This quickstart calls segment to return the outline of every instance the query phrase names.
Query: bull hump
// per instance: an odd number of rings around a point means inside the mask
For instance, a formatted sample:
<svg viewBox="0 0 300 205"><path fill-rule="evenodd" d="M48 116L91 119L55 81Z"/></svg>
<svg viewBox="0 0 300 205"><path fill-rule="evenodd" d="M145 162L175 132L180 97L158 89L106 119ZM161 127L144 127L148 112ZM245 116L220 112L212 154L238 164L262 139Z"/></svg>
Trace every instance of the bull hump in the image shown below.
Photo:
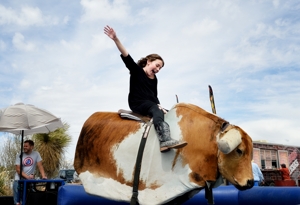
<svg viewBox="0 0 300 205"><path fill-rule="evenodd" d="M216 123L222 125L224 124L222 123L227 123L229 122L224 119L201 108L195 105L186 103L179 103L175 105L174 108L178 108L177 111L178 113L179 111L181 115L185 115L187 112L189 118L196 118L198 114L204 117L212 120Z"/></svg>

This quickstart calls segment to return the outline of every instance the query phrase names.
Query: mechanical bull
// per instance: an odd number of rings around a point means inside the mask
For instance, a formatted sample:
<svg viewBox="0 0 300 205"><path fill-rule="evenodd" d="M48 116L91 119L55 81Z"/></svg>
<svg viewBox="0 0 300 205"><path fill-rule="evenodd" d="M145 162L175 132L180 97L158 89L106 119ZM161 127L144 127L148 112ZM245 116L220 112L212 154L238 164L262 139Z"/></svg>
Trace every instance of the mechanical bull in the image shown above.
<svg viewBox="0 0 300 205"><path fill-rule="evenodd" d="M166 153L160 153L159 148L159 142L154 127L150 128L148 138L144 149L140 173L138 189L138 199L140 204L161 204L166 203L184 194L205 186L209 183L213 183L220 179L220 174L238 189L243 190L251 188L253 184L253 177L251 165L252 151L252 141L248 134L238 127L230 124L223 119L192 104L178 103L165 115L165 120L170 126L172 138L188 142L187 146L177 150L173 149ZM146 124L141 122L120 118L119 113L107 112L96 112L86 120L81 131L76 148L74 166L80 177L86 192L95 195L119 201L131 201L132 191L136 160L139 146ZM219 186L220 182L214 185Z"/></svg>

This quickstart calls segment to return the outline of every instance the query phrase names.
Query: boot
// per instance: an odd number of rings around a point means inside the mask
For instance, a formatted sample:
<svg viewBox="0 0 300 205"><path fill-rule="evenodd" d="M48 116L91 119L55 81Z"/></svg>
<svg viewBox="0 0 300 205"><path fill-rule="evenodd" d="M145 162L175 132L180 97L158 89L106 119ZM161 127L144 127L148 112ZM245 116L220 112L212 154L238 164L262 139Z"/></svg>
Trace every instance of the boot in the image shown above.
<svg viewBox="0 0 300 205"><path fill-rule="evenodd" d="M166 152L170 150L172 148L176 149L181 148L187 145L187 142L183 142L176 140L172 139L170 135L170 130L169 126L166 122L162 121L161 121L156 128L157 134L158 134L158 138L160 142L160 151L162 152Z"/></svg>

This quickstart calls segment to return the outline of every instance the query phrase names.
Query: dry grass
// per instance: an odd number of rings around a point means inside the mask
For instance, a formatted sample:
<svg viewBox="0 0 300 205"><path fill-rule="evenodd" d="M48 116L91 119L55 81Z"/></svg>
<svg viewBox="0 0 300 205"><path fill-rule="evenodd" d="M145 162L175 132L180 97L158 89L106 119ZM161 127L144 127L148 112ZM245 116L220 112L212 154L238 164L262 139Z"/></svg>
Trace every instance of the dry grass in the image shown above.
<svg viewBox="0 0 300 205"><path fill-rule="evenodd" d="M2 170L0 173L0 196L11 196L13 195L12 190L10 187L9 172L5 170Z"/></svg>

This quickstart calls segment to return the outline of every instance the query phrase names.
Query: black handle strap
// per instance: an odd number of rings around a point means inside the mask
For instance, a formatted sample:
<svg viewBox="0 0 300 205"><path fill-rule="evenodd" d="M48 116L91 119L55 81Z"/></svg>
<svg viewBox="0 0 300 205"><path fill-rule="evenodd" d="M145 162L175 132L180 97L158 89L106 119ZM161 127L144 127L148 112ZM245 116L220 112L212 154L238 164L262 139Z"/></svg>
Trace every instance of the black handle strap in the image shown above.
<svg viewBox="0 0 300 205"><path fill-rule="evenodd" d="M212 193L213 184L215 183L207 181L205 183L205 197L207 200L209 205L210 204L214 204L213 191Z"/></svg>
<svg viewBox="0 0 300 205"><path fill-rule="evenodd" d="M146 127L141 140L136 161L135 169L134 173L133 190L132 196L131 198L130 205L136 205L138 202L138 189L140 174L141 168L141 164L144 150L146 142L152 123L152 118L146 125Z"/></svg>

